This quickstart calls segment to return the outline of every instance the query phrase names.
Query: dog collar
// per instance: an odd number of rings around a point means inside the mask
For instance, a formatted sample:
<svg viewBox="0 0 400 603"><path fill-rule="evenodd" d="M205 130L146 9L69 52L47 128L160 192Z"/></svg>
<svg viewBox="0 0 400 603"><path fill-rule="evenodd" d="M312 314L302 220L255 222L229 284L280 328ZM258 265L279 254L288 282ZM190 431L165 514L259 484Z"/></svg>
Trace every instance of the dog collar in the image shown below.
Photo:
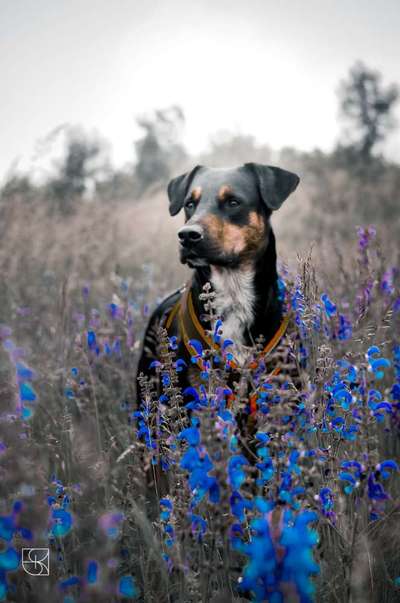
<svg viewBox="0 0 400 603"><path fill-rule="evenodd" d="M187 350L190 356L193 356L194 349L189 340L198 340L202 343L203 347L210 348L220 351L219 347L213 342L209 335L207 335L198 318L195 311L193 301L191 287L187 285L182 295L173 307L164 326L168 332L176 317L178 320L178 325L180 334ZM283 319L277 331L259 354L258 357L249 364L249 368L255 368L260 360L265 358L269 353L273 351L286 332L290 318L288 313ZM229 365L234 369L240 365L237 361L231 360ZM202 369L202 361L198 363L199 368ZM274 370L272 374L277 374Z"/></svg>

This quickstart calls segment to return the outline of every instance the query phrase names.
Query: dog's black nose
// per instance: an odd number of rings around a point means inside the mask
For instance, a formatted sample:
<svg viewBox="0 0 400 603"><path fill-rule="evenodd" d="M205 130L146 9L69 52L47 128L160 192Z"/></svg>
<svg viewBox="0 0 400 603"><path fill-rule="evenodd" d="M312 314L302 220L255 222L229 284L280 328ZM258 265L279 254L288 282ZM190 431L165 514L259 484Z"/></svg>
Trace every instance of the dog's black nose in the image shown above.
<svg viewBox="0 0 400 603"><path fill-rule="evenodd" d="M184 226L178 231L178 235L181 245L186 246L194 245L203 239L203 228L199 225L193 225L189 226Z"/></svg>

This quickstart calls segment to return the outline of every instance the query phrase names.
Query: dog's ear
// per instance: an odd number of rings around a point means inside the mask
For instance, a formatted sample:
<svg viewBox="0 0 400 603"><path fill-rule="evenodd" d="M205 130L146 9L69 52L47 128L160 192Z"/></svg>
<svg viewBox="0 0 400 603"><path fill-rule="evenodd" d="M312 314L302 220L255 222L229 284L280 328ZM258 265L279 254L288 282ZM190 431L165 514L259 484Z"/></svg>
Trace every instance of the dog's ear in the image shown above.
<svg viewBox="0 0 400 603"><path fill-rule="evenodd" d="M184 201L192 181L196 173L202 166L198 165L189 172L175 178L170 181L167 190L170 203L169 210L171 216L174 216L182 209Z"/></svg>
<svg viewBox="0 0 400 603"><path fill-rule="evenodd" d="M300 180L298 176L294 173L277 167L263 165L255 163L247 163L243 165L248 169L252 171L256 178L260 194L263 201L270 210L277 210L291 193L295 190Z"/></svg>

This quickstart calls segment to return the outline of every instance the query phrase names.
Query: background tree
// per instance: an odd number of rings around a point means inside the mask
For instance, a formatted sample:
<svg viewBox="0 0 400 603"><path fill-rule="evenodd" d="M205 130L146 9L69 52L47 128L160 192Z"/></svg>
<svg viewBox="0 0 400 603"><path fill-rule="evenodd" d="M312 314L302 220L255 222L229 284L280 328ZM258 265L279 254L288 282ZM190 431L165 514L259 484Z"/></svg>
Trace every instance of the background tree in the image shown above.
<svg viewBox="0 0 400 603"><path fill-rule="evenodd" d="M179 106L173 106L168 108L155 111L154 115L138 117L136 121L144 131L144 136L134 143L137 157L135 169L136 192L140 196L154 185L164 185L178 167L183 163L187 156L186 152L180 141L182 131L185 121L183 112Z"/></svg>
<svg viewBox="0 0 400 603"><path fill-rule="evenodd" d="M15 173L9 176L6 180L0 192L0 200L5 200L14 199L16 196L26 201L32 201L37 194L37 190L32 183L28 175Z"/></svg>
<svg viewBox="0 0 400 603"><path fill-rule="evenodd" d="M96 179L100 177L101 172L107 171L106 144L95 134L90 135L79 128L71 128L67 131L64 156L58 167L56 176L48 183L48 191L51 196L60 202L60 209L65 212L69 211L75 201L95 189Z"/></svg>
<svg viewBox="0 0 400 603"><path fill-rule="evenodd" d="M360 156L364 160L370 159L375 148L378 143L384 141L388 133L394 128L395 122L393 116L393 110L399 95L398 87L394 84L383 86L381 74L377 71L370 69L361 62L357 62L350 70L348 78L341 82L339 90L340 112L343 119L349 123L349 129L348 134L353 140L347 148Z"/></svg>

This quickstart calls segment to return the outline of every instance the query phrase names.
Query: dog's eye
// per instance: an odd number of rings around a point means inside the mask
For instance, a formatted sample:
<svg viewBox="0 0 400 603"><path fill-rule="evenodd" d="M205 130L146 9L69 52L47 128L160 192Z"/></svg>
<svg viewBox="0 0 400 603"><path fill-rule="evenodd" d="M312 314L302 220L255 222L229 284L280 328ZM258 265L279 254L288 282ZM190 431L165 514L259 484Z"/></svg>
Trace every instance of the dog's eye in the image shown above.
<svg viewBox="0 0 400 603"><path fill-rule="evenodd" d="M195 202L191 199L189 199L185 204L185 208L188 209L193 209L195 206Z"/></svg>
<svg viewBox="0 0 400 603"><path fill-rule="evenodd" d="M226 203L229 208L234 208L239 206L240 204L240 202L235 198L229 198Z"/></svg>

